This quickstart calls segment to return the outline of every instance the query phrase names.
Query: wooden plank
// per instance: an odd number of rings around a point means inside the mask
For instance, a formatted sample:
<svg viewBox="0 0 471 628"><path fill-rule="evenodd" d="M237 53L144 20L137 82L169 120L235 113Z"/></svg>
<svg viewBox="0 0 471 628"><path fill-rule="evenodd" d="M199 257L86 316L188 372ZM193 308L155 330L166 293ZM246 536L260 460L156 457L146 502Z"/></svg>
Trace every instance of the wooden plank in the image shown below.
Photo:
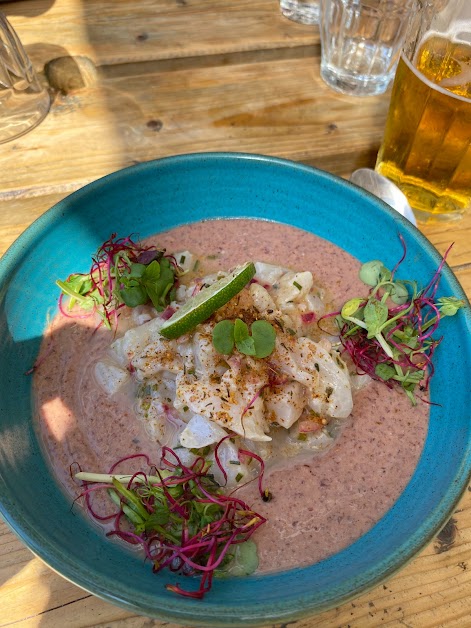
<svg viewBox="0 0 471 628"><path fill-rule="evenodd" d="M463 268L471 263L471 211L468 211L461 219L454 222L446 222L420 226L421 230L434 245L441 254L444 254L450 245L453 245L448 258L451 264L455 268Z"/></svg>
<svg viewBox="0 0 471 628"><path fill-rule="evenodd" d="M308 27L293 22L280 15L278 0L157 0L140 0L131 4L127 2L102 0L91 2L79 0L56 0L50 3L43 0L26 0L21 2L2 3L2 10L9 18L34 61L40 65L53 58L65 55L84 55L101 65L138 61L218 54L230 52L276 48L282 49L319 42L318 27Z"/></svg>
<svg viewBox="0 0 471 628"><path fill-rule="evenodd" d="M468 265L464 268L459 268L453 269L456 276L461 286L465 292L469 299L471 299L471 265Z"/></svg>
<svg viewBox="0 0 471 628"><path fill-rule="evenodd" d="M452 246L448 255L447 260L466 294L471 300L471 211L468 211L462 219L455 222L449 222L421 225L421 230L443 256L451 244Z"/></svg>
<svg viewBox="0 0 471 628"><path fill-rule="evenodd" d="M95 86L57 97L47 118L32 132L3 146L0 152L0 200L56 193L83 185L108 173L139 162L169 155L203 151L244 151L285 157L319 167L341 175L361 166L373 165L382 135L388 102L388 95L363 100L336 94L325 87L319 75L319 66L313 57L230 66L230 71L225 67L212 67L170 72L153 72L104 78Z"/></svg>

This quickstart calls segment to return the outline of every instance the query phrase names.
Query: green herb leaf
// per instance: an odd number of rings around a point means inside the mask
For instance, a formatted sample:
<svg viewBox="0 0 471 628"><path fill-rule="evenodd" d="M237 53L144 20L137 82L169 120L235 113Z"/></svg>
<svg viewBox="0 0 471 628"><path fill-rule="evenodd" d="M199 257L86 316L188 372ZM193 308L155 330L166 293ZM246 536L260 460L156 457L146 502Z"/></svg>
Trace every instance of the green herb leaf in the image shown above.
<svg viewBox="0 0 471 628"><path fill-rule="evenodd" d="M379 282L382 277L387 270L383 264L380 260L372 260L362 265L359 274L361 281L367 285L375 287Z"/></svg>
<svg viewBox="0 0 471 628"><path fill-rule="evenodd" d="M234 338L237 349L242 353L246 355L256 355L255 345L253 337L250 336L248 327L246 323L240 319L236 319L234 323Z"/></svg>
<svg viewBox="0 0 471 628"><path fill-rule="evenodd" d="M130 266L129 278L138 278L142 277L148 268L144 264L138 263L133 263Z"/></svg>
<svg viewBox="0 0 471 628"><path fill-rule="evenodd" d="M117 318L117 310L122 303L132 308L152 301L154 307L161 311L167 306L174 292L175 278L175 270L168 258L163 257L163 251L141 247L129 238L117 238L114 233L107 241L103 243L92 260L92 265L89 274L73 274L65 281L56 281L63 294L69 297L69 310L77 304L84 309L94 309L101 317L106 327L111 329Z"/></svg>
<svg viewBox="0 0 471 628"><path fill-rule="evenodd" d="M218 353L225 355L230 355L233 350L235 341L234 338L234 323L229 320L222 320L216 324L213 330L212 339L213 345Z"/></svg>
<svg viewBox="0 0 471 628"><path fill-rule="evenodd" d="M387 306L380 301L375 299L373 300L369 300L364 309L364 321L366 325L368 333L368 338L371 338L380 333L384 324L388 319L389 312Z"/></svg>
<svg viewBox="0 0 471 628"><path fill-rule="evenodd" d="M141 501L134 492L128 489L122 484L117 479L113 478L112 483L117 492L125 499L127 503L132 509L136 513L145 521L148 517L148 513Z"/></svg>
<svg viewBox="0 0 471 628"><path fill-rule="evenodd" d="M246 355L255 356L256 354L255 343L253 337L250 336L240 341L236 341L236 346L238 350L242 353Z"/></svg>
<svg viewBox="0 0 471 628"><path fill-rule="evenodd" d="M391 284L390 291L390 297L393 302L400 305L407 303L409 299L409 293L407 288L405 284L401 282L395 282Z"/></svg>
<svg viewBox="0 0 471 628"><path fill-rule="evenodd" d="M147 303L149 299L148 294L144 287L137 285L132 287L124 288L120 288L120 294L123 301L126 306L130 307L136 307L139 305L143 305Z"/></svg>
<svg viewBox="0 0 471 628"><path fill-rule="evenodd" d="M240 319L236 319L234 322L234 339L236 343L241 342L249 338L249 331L248 327L246 323Z"/></svg>
<svg viewBox="0 0 471 628"><path fill-rule="evenodd" d="M129 263L127 269L119 277L120 286L117 290L122 301L129 307L134 307L147 303L150 299L155 307L160 311L164 309L166 302L165 298L169 289L173 286L174 280L174 272L169 262L166 258L162 258L160 263L155 260L151 261L147 266L140 263Z"/></svg>
<svg viewBox="0 0 471 628"><path fill-rule="evenodd" d="M396 372L395 368L386 363L383 363L376 365L375 370L376 375L382 379L382 380L387 381L395 376Z"/></svg>
<svg viewBox="0 0 471 628"><path fill-rule="evenodd" d="M442 297L437 299L437 303L439 308L440 314L443 316L452 316L456 314L459 309L463 308L465 304L463 300L457 298L452 296L453 297Z"/></svg>
<svg viewBox="0 0 471 628"><path fill-rule="evenodd" d="M420 384L426 391L433 369L429 368L431 355L441 341L434 341L426 331L431 327L437 325L441 316L452 316L464 305L463 301L454 297L441 297L434 303L434 296L440 277L440 272L436 273L427 287L423 290L419 290L416 281L396 280L394 274L378 260L373 260L361 266L360 279L371 288L367 297L350 299L342 308L340 315L336 315L342 343L358 368L371 376L400 386L415 405L414 389ZM389 310L386 304L389 299L402 307ZM405 249L405 241L401 236L401 241Z"/></svg>
<svg viewBox="0 0 471 628"><path fill-rule="evenodd" d="M218 578L247 576L255 572L259 564L256 542L249 540L241 544L236 545L230 561L225 564L223 568L216 570L215 574Z"/></svg>
<svg viewBox="0 0 471 628"><path fill-rule="evenodd" d="M341 316L346 319L352 317L359 312L360 309L365 302L365 298L355 298L351 299L344 304L341 311Z"/></svg>
<svg viewBox="0 0 471 628"><path fill-rule="evenodd" d="M89 275L76 274L70 276L67 280L67 285L70 290L75 292L81 295L85 295L92 290L92 283L91 279Z"/></svg>
<svg viewBox="0 0 471 628"><path fill-rule="evenodd" d="M274 350L276 342L276 332L273 326L268 321L262 320L258 320L253 322L251 329L252 336L254 341L255 355L259 358L264 358L269 356Z"/></svg>
<svg viewBox="0 0 471 628"><path fill-rule="evenodd" d="M163 311L167 304L167 296L173 286L174 280L174 273L173 268L167 258L162 258L160 262L153 261L147 268L142 277L142 280L149 296L155 308L159 311Z"/></svg>
<svg viewBox="0 0 471 628"><path fill-rule="evenodd" d="M213 345L218 352L224 355L228 355L232 352L235 344L238 351L246 355L255 356L258 358L264 358L271 354L275 348L276 338L276 332L273 326L268 322L264 320L255 321L252 325L250 331L246 323L240 319L236 319L235 321L225 320L219 322L214 326L212 337Z"/></svg>
<svg viewBox="0 0 471 628"><path fill-rule="evenodd" d="M418 345L418 336L416 331L411 325L406 325L402 330L398 329L394 331L394 339L407 347L411 349L415 349Z"/></svg>
<svg viewBox="0 0 471 628"><path fill-rule="evenodd" d="M144 520L131 508L126 504L122 502L117 492L110 489L108 493L114 504L121 508L123 512L132 524L136 525L136 529L142 527Z"/></svg>
<svg viewBox="0 0 471 628"><path fill-rule="evenodd" d="M162 526L167 524L170 520L170 513L168 508L166 508L159 504L157 506L154 502L154 511L148 518L145 523L145 527L146 531L150 531L158 526Z"/></svg>
<svg viewBox="0 0 471 628"><path fill-rule="evenodd" d="M95 299L91 290L92 285L90 279L87 280L83 275L72 275L64 282L57 279L56 283L64 295L67 295L70 299L69 307L72 308L76 302L84 309L93 309L96 305Z"/></svg>
<svg viewBox="0 0 471 628"><path fill-rule="evenodd" d="M144 266L143 270L139 276L142 277L143 282L151 285L156 283L159 279L161 275L161 263L163 268L168 267L168 260L165 258L163 258L160 263L155 260L151 262L148 266ZM135 264L132 266L143 266ZM167 264L164 262L167 261Z"/></svg>
<svg viewBox="0 0 471 628"><path fill-rule="evenodd" d="M420 383L423 379L425 375L425 371L421 369L417 370L409 371L402 377L396 377L397 380L403 382L403 385L407 385L411 384L414 386Z"/></svg>

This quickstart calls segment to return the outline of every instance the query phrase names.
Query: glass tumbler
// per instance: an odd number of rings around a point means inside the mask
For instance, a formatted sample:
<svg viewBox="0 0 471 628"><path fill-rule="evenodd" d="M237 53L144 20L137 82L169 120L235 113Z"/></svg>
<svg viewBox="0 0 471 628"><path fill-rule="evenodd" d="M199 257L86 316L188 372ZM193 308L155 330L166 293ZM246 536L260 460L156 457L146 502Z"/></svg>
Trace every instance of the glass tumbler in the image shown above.
<svg viewBox="0 0 471 628"><path fill-rule="evenodd" d="M339 92L351 95L362 96L376 95L385 92L394 75L404 39L411 19L417 15L419 8L418 0L322 0L320 24L321 44L321 76L328 86Z"/></svg>
<svg viewBox="0 0 471 628"><path fill-rule="evenodd" d="M320 11L320 0L280 0L280 9L282 14L286 17L294 21L305 24L318 24Z"/></svg>
<svg viewBox="0 0 471 628"><path fill-rule="evenodd" d="M6 142L25 134L41 122L49 111L50 103L49 93L40 83L29 58L26 53L16 33L4 15L0 12L0 143Z"/></svg>
<svg viewBox="0 0 471 628"><path fill-rule="evenodd" d="M408 35L399 63L393 87L384 138L378 156L376 170L397 185L406 196L420 222L436 222L458 220L471 206L471 0L424 0L422 19Z"/></svg>

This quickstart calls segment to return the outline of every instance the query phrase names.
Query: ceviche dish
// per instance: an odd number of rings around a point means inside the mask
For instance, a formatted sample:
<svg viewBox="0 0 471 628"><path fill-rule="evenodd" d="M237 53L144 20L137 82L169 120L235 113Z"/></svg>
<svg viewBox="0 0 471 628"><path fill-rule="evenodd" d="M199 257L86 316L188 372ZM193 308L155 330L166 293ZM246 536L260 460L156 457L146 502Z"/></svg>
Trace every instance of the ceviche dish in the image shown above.
<svg viewBox="0 0 471 628"><path fill-rule="evenodd" d="M452 295L436 298L441 265L425 286L400 272L408 248L399 233L403 254L393 269L374 259L362 264L335 245L297 228L261 220L219 219L185 225L141 241L138 236L112 233L97 251L90 251L90 267L58 279L59 310L46 329L39 355L33 367L36 425L51 468L75 508L113 542L142 555L143 569L167 572L167 589L185 597L201 598L210 591L213 579L285 570L315 563L343 549L365 533L393 506L414 472L427 434L430 401L428 394L435 351L440 351L441 319L456 314L464 304Z"/></svg>

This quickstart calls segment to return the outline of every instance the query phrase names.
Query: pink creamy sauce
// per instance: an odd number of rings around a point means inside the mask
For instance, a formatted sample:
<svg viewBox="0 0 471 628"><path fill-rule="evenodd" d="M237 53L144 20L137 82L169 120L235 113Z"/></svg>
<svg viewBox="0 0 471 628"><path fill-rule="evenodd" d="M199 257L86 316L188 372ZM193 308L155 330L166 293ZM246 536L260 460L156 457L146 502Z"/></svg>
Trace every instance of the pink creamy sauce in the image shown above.
<svg viewBox="0 0 471 628"><path fill-rule="evenodd" d="M273 495L272 501L266 504L259 498L255 481L238 492L254 509L268 518L268 522L256 533L261 571L267 572L312 564L344 548L370 529L396 501L413 473L424 444L428 423L428 409L425 403L413 408L405 395L374 382L354 395L354 412L333 448L324 454L305 457L301 460L281 461L266 473L265 486ZM93 373L94 364L106 351L113 338L113 333L102 329L95 333L96 319L70 319L58 314L47 330L41 350L44 360L35 374L35 388L38 429L55 475L66 491L75 498L81 491L70 475L70 466L79 463L83 470L106 473L119 458L144 451L155 462L159 461L159 444L150 442L141 424L134 415L131 396L123 394L110 398L96 385ZM345 251L307 232L275 223L237 219L208 221L178 228L154 237L151 241L170 252L189 250L202 258L201 274L231 267L249 260L279 264L298 270L311 270L318 284L327 287L335 302L340 304L350 297L365 293L365 286L357 279L359 263ZM138 469L139 462L132 468L120 468L121 473Z"/></svg>

